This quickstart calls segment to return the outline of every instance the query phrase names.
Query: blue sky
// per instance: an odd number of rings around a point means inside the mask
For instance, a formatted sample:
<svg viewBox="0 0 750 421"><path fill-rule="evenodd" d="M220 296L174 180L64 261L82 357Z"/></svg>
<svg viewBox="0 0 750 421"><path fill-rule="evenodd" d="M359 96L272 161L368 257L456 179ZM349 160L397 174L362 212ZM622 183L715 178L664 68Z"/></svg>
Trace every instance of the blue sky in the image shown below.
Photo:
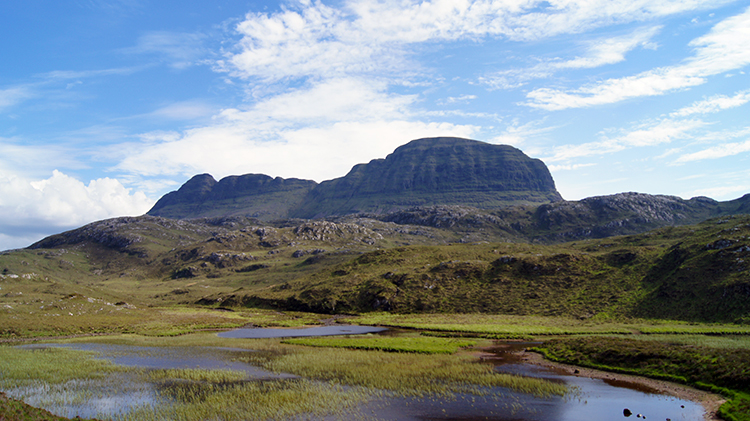
<svg viewBox="0 0 750 421"><path fill-rule="evenodd" d="M321 181L345 175L353 165L384 156L415 138L452 135L514 146L548 164L560 192L567 201L628 191L730 200L750 192L750 7L747 1L696 0L674 1L632 0L583 1L487 0L400 1L396 0L296 1L287 2L132 0L8 0L0 5L0 232L0 250L26 246L40 238L104 218L143 214L164 194L175 189L196 173L209 173L218 179L229 175L256 173Z"/></svg>

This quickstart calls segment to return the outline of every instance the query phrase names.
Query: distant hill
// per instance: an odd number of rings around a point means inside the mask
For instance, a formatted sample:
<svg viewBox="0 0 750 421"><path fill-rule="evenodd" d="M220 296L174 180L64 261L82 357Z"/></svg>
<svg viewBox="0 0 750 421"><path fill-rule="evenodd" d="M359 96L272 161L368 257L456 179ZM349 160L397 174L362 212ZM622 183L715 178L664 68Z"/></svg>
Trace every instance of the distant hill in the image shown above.
<svg viewBox="0 0 750 421"><path fill-rule="evenodd" d="M517 149L507 145L494 145L473 140L445 137L414 140L398 148L384 159L377 159L365 164L356 165L346 176L318 184L309 180L274 178L258 174L227 177L218 182L207 174L194 176L177 191L166 195L149 211L148 215L182 219L190 218L243 215L268 220L291 217L307 219L364 212L385 213L414 206L461 205L485 209L495 209L510 205L525 205L555 202L562 199L547 168L542 161L530 158Z"/></svg>

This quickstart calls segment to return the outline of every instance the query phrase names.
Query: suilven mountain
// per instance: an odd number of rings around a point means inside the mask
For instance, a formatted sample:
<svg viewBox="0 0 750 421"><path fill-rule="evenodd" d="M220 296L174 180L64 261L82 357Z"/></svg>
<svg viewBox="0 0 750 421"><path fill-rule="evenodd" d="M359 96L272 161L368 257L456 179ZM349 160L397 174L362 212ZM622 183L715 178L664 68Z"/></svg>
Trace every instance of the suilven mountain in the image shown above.
<svg viewBox="0 0 750 421"><path fill-rule="evenodd" d="M526 205L556 202L562 199L547 168L542 161L530 158L518 149L505 145L493 145L473 140L445 137L418 139L398 148L384 159L375 159L366 164L358 164L345 176L317 184L309 180L274 178L258 174L227 177L217 182L208 174L196 175L177 191L167 194L149 211L149 215L183 219L187 218L225 216L248 216L266 220L285 218L300 218L309 219L366 212L381 214L417 206L462 205L485 209L496 209L511 205Z"/></svg>

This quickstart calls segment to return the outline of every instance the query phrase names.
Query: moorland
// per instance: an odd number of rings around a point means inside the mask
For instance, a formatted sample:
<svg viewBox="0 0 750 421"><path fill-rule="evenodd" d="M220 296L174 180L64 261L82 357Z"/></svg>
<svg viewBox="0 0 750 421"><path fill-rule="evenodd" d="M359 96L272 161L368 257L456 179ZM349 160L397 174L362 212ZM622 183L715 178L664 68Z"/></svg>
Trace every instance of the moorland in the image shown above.
<svg viewBox="0 0 750 421"><path fill-rule="evenodd" d="M750 195L729 202L627 193L570 201L561 200L542 164L504 148L492 162L493 153L473 151L474 141L442 139L429 149L422 140L384 159L355 167L346 177L319 184L251 175L218 181L196 175L179 190L164 197L147 215L103 220L41 240L25 249L0 252L0 387L1 391L75 389L76 400L87 394L86 384L124 374L148 379L176 404L128 414L125 418L244 419L345 416L358 405L384 393L402 396L445 396L458 393L482 395L485 387L502 387L544 397L571 393L555 383L500 374L478 361L476 353L499 340L535 341L534 351L554 361L672 381L720 394L726 401L715 415L726 420L750 420ZM228 346L255 350L242 360L274 373L292 373L302 379L250 382L231 370L154 370L133 372L76 349L42 348L31 352L16 345L44 342L121 344L160 347ZM241 327L297 327L329 324L360 324L395 328L393 335L298 339L249 339L231 342L217 337L214 332ZM0 419L60 419L56 416L12 399L1 398ZM440 190L442 176L457 181ZM513 180L502 195L503 185L488 180ZM512 167L502 176L497 174L498 167ZM242 402L259 402L251 408Z"/></svg>

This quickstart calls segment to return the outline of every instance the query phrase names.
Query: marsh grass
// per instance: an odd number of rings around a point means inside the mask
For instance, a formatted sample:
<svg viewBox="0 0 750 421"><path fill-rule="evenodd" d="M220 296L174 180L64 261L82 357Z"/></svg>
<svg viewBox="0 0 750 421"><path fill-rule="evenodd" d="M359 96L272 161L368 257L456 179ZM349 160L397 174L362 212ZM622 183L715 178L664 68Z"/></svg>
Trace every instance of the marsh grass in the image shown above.
<svg viewBox="0 0 750 421"><path fill-rule="evenodd" d="M241 371L231 370L185 369L158 369L147 371L147 377L149 381L154 382L177 380L183 380L195 382L220 383L224 383L239 382L247 379L247 374Z"/></svg>
<svg viewBox="0 0 750 421"><path fill-rule="evenodd" d="M462 336L468 334L479 337L500 338L527 338L532 336L579 335L627 335L640 333L648 335L661 334L712 335L750 335L750 326L745 326L732 324L696 323L681 321L634 319L626 319L622 321L614 321L604 316L581 320L564 317L525 316L480 314L410 314L370 313L350 319L352 323L421 330L427 335L452 336Z"/></svg>
<svg viewBox="0 0 750 421"><path fill-rule="evenodd" d="M366 325L375 325L441 332L470 333L484 335L492 335L498 337L520 337L534 335L603 334L625 334L632 333L633 329L628 327L623 324L604 321L584 321L563 317L523 316L480 314L409 314L371 313L354 318L350 322Z"/></svg>
<svg viewBox="0 0 750 421"><path fill-rule="evenodd" d="M124 420L180 420L184 421L205 420L320 419L329 416L351 418L343 415L356 412L358 405L371 398L371 392L360 388L343 388L338 386L304 380L226 383L173 383L162 390L164 400L157 405L137 409L117 418Z"/></svg>
<svg viewBox="0 0 750 421"><path fill-rule="evenodd" d="M478 342L474 340L462 340L432 337L404 337L372 336L356 337L330 337L298 338L285 340L281 343L320 347L344 348L368 350L376 350L392 352L408 352L430 354L452 354L463 348L473 346Z"/></svg>
<svg viewBox="0 0 750 421"><path fill-rule="evenodd" d="M75 380L88 380L101 379L115 373L122 373L125 369L107 361L94 358L95 353L70 350L59 348L44 348L32 350L4 346L0 346L0 384L5 388L22 386L29 382L43 382L49 384L59 384Z"/></svg>
<svg viewBox="0 0 750 421"><path fill-rule="evenodd" d="M652 334L648 335L637 335L629 336L629 338L641 341L652 341L670 344L722 349L730 349L745 350L750 349L750 335L727 335L723 336L717 335L685 334Z"/></svg>
<svg viewBox="0 0 750 421"><path fill-rule="evenodd" d="M403 396L423 396L427 394L448 395L460 392L477 393L487 393L481 388L503 387L540 396L564 395L567 389L562 385L539 379L496 373L491 365L478 362L475 357L467 355L453 355L441 354L423 355L411 353L400 353L330 348L315 349L301 348L276 354L269 352L250 355L250 361L258 363L273 371L291 373L312 379L328 381L343 385L364 387L390 391Z"/></svg>

